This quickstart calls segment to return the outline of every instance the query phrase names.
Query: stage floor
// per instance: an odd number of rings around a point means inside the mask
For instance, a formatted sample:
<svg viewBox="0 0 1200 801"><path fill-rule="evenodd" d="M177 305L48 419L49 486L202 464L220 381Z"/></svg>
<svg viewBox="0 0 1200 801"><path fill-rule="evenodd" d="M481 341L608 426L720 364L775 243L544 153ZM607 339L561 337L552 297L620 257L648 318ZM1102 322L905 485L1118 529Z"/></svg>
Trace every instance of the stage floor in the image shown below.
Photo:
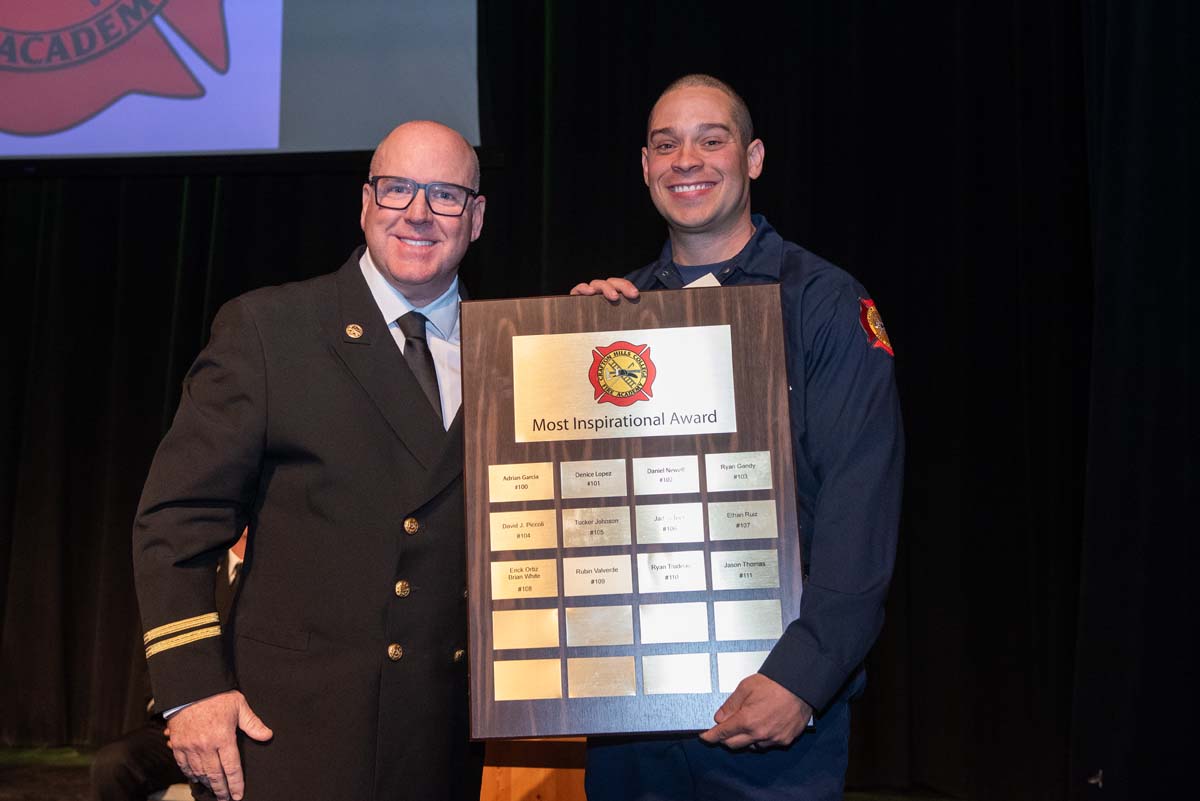
<svg viewBox="0 0 1200 801"><path fill-rule="evenodd" d="M0 801L88 801L90 753L69 748L11 749L0 748ZM956 801L947 796L921 791L909 792L859 790L845 793L845 801ZM538 801L556 801L550 797L538 793Z"/></svg>

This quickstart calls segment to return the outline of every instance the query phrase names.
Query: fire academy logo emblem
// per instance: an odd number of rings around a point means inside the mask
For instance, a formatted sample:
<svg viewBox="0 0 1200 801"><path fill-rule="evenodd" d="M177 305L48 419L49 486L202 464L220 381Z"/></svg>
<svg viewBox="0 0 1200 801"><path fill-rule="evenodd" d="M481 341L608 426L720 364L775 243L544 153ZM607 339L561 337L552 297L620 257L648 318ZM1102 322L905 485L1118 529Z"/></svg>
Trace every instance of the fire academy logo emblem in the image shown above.
<svg viewBox="0 0 1200 801"><path fill-rule="evenodd" d="M135 93L180 98L198 98L206 92L172 47L158 26L166 23L218 73L225 73L230 63L222 0L0 0L0 113L0 132L31 136L65 131L95 116L126 95Z"/></svg>
<svg viewBox="0 0 1200 801"><path fill-rule="evenodd" d="M639 401L652 399L652 387L656 374L656 368L650 356L650 347L646 345L634 345L625 341L617 341L606 347L595 347L592 352L593 360L588 375L594 390L596 403L610 403L625 408Z"/></svg>

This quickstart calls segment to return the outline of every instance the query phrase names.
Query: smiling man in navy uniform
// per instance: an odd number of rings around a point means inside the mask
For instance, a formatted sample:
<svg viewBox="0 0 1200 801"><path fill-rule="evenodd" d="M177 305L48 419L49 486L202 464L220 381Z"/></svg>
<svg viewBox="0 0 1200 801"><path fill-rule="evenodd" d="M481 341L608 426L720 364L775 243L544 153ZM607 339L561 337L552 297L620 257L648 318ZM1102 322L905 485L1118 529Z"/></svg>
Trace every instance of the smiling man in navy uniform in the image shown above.
<svg viewBox="0 0 1200 801"><path fill-rule="evenodd" d="M841 799L848 754L849 702L864 686L862 663L883 623L883 606L892 571L898 526L903 452L901 416L893 378L893 352L875 305L863 287L845 272L778 235L762 216L750 214L750 185L764 169L765 147L754 135L748 107L728 85L707 75L688 75L667 87L652 109L642 159L643 175L655 206L668 224L669 240L657 261L623 278L600 279L574 287L573 294L603 294L611 301L636 298L640 290L678 289L696 281L703 285L780 284L803 562L806 572L799 619L792 621L757 673L745 679L714 715L715 726L696 737L596 739L589 741L587 780L588 801L706 799Z"/></svg>
<svg viewBox="0 0 1200 801"><path fill-rule="evenodd" d="M190 370L176 417L156 454L135 521L133 546L137 585L154 696L166 715L170 744L184 774L210 785L218 798L269 800L478 798L481 759L468 740L465 583L457 270L470 242L480 235L485 209L475 152L458 132L431 122L412 122L398 127L377 147L362 194L361 221L366 241L337 272L313 280L251 292L224 305L214 321L211 340ZM213 606L213 564L248 523L248 558L232 620L220 620Z"/></svg>

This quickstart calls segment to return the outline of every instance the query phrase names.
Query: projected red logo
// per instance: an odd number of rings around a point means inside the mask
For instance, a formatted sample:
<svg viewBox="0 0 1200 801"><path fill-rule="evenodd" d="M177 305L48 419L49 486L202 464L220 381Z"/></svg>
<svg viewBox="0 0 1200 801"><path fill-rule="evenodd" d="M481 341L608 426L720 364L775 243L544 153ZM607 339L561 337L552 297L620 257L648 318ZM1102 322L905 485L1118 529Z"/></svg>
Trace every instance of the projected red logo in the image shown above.
<svg viewBox="0 0 1200 801"><path fill-rule="evenodd" d="M596 403L611 403L623 408L639 401L651 399L653 382L656 376L656 368L650 357L649 345L634 345L625 341L617 341L606 347L597 347L592 350L593 360L588 375L594 390Z"/></svg>
<svg viewBox="0 0 1200 801"><path fill-rule="evenodd" d="M154 21L160 17L220 74L228 70L228 49L222 0L0 0L0 112L0 131L25 135L40 135L67 130L87 120L130 93L182 98L201 98L206 92L171 46Z"/></svg>

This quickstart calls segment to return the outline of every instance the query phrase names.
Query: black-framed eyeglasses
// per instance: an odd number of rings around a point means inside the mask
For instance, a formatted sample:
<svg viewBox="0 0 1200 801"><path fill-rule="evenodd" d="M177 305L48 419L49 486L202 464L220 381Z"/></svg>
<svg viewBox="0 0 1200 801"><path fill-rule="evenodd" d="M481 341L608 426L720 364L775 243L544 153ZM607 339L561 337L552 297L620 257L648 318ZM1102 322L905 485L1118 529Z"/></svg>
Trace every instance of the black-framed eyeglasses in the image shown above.
<svg viewBox="0 0 1200 801"><path fill-rule="evenodd" d="M434 214L454 217L461 216L464 212L468 201L480 193L467 187L447 182L437 182L419 183L407 178L394 176L372 176L368 180L374 191L374 198L377 205L383 208L398 210L405 210L410 206L420 190L425 189L427 205Z"/></svg>

